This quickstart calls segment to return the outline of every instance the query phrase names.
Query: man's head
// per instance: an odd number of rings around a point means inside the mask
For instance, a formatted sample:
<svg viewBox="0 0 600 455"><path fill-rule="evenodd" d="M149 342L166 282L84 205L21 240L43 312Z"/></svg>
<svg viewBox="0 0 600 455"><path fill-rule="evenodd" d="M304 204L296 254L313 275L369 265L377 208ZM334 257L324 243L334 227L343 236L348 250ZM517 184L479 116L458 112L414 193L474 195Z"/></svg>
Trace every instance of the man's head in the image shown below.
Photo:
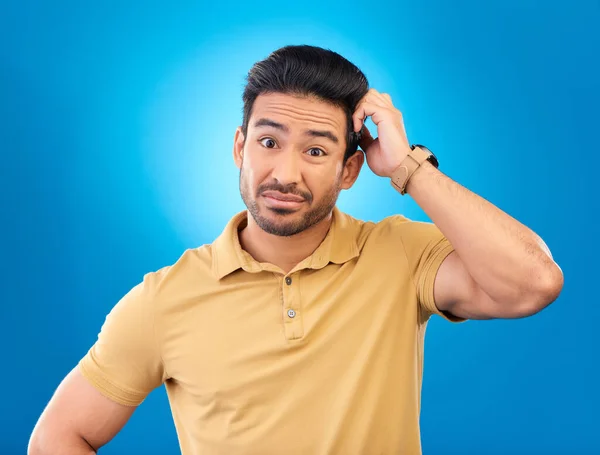
<svg viewBox="0 0 600 455"><path fill-rule="evenodd" d="M288 46L275 51L266 59L255 64L249 72L243 96L244 106L243 125L235 131L234 158L240 170L240 189L242 197L252 217L263 230L272 234L284 236L294 235L318 223L329 215L334 207L340 191L351 187L356 179L364 160L362 152L357 152L359 136L353 132L352 115L358 102L369 90L367 79L357 67L335 52L311 46Z"/></svg>

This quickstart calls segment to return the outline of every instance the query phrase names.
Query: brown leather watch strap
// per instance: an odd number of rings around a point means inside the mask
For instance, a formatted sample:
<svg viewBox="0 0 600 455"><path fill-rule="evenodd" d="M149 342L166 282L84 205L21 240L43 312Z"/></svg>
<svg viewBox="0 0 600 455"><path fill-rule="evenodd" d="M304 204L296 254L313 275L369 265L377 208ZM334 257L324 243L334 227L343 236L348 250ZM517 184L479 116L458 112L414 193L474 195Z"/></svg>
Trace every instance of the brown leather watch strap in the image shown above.
<svg viewBox="0 0 600 455"><path fill-rule="evenodd" d="M414 147L400 165L393 173L391 177L391 183L393 187L403 195L406 193L406 187L411 177L421 164L431 156L431 152L426 151L418 147Z"/></svg>

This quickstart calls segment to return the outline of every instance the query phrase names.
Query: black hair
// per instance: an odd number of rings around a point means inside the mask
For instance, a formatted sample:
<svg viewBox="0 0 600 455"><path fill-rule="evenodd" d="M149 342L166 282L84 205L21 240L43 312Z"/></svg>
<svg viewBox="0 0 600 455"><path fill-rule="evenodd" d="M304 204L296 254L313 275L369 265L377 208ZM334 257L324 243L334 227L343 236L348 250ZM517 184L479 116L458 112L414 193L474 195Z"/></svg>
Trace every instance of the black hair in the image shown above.
<svg viewBox="0 0 600 455"><path fill-rule="evenodd" d="M360 99L364 97L369 89L367 78L359 68L336 52L318 47L305 45L286 46L273 52L265 59L254 64L246 78L247 83L243 93L243 115L242 132L247 136L248 123L251 115L254 102L259 95L269 93L280 93L304 96L314 96L318 99L331 103L343 109L347 119L346 151L344 157L344 162L357 151L361 133L354 133L352 116Z"/></svg>

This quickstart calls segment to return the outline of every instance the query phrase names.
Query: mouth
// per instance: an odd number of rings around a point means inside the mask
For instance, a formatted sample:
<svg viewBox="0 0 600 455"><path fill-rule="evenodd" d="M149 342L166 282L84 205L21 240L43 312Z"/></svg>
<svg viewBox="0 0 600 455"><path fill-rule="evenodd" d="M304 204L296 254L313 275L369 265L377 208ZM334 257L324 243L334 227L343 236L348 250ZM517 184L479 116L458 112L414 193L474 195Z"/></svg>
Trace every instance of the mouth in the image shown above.
<svg viewBox="0 0 600 455"><path fill-rule="evenodd" d="M291 209L300 207L305 201L305 199L299 196L291 194L282 193L274 191L265 191L262 195L267 202L270 207L275 208L284 208Z"/></svg>

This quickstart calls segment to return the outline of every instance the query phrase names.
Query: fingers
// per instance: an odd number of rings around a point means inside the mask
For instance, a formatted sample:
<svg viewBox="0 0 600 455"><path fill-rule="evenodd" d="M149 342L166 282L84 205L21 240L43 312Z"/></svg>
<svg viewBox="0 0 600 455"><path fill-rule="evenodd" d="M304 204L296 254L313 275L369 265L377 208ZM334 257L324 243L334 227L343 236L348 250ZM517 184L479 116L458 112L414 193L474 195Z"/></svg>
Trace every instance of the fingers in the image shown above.
<svg viewBox="0 0 600 455"><path fill-rule="evenodd" d="M386 93L382 93L381 95L386 99L389 104L389 105L393 106L393 102L391 97L390 95Z"/></svg>
<svg viewBox="0 0 600 455"><path fill-rule="evenodd" d="M358 106L352 118L353 118L354 131L358 132L363 125L366 118L370 116L373 122L377 125L386 118L389 118L392 112L389 108L383 107L379 104L375 104L370 102L361 102Z"/></svg>
<svg viewBox="0 0 600 455"><path fill-rule="evenodd" d="M363 99L374 103L382 106L383 107L392 108L394 107L391 96L387 93L381 93L374 89L370 89L367 93Z"/></svg>
<svg viewBox="0 0 600 455"><path fill-rule="evenodd" d="M361 139L359 143L360 148L365 152L369 147L374 140L369 130L366 125L363 125L362 130L362 135Z"/></svg>
<svg viewBox="0 0 600 455"><path fill-rule="evenodd" d="M367 116L371 116L374 123L377 124L382 120L381 112L377 113L377 107L381 111L382 109L387 111L396 110L393 104L391 96L386 93L381 93L374 89L370 89L364 97L359 102L353 116L354 131L356 132L360 130Z"/></svg>

